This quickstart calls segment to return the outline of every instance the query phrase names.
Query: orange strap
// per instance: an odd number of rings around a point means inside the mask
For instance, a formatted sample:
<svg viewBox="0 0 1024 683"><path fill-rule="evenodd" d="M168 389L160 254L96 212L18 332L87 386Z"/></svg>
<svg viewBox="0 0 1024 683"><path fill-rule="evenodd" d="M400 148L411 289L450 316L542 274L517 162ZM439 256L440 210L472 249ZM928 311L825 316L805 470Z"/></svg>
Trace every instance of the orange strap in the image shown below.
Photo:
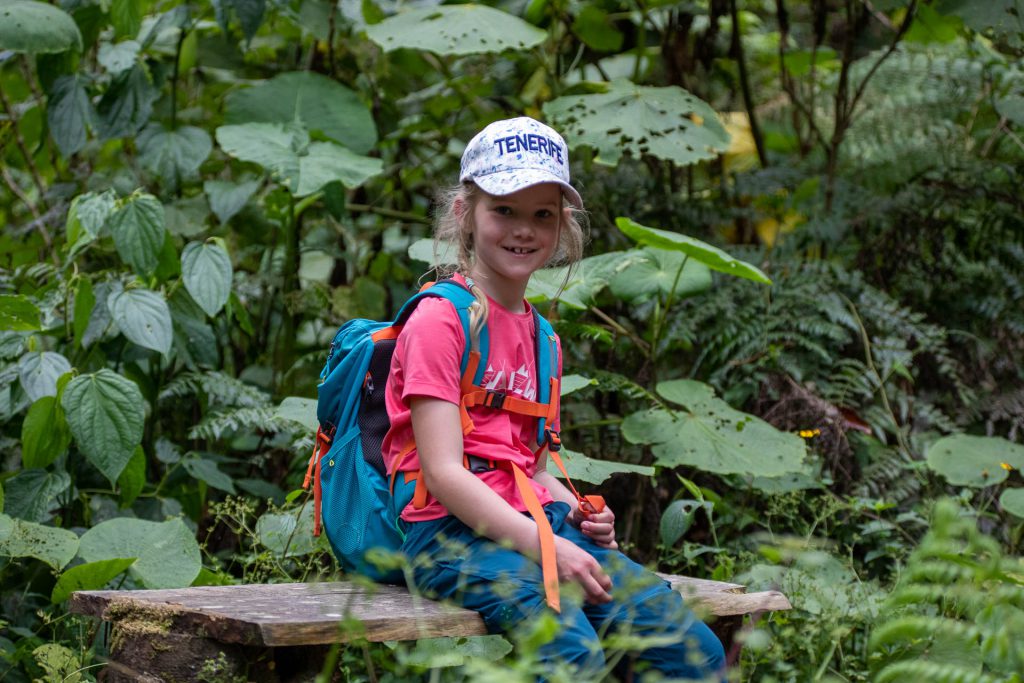
<svg viewBox="0 0 1024 683"><path fill-rule="evenodd" d="M605 506L605 502L602 496L598 495L592 495L582 496L575 487L560 456L557 451L551 450L545 445L538 452L538 456L546 450L563 475L567 486L576 498L580 509L584 516L587 517L591 514L598 513L604 510Z"/></svg>
<svg viewBox="0 0 1024 683"><path fill-rule="evenodd" d="M318 428L312 454L308 464L302 487L307 490L312 479L313 483L314 511L314 527L313 531L315 538L321 534L321 506L322 500L321 477L321 460L330 448L332 438L323 432L322 428Z"/></svg>
<svg viewBox="0 0 1024 683"><path fill-rule="evenodd" d="M560 612L560 603L559 586L554 541L554 535L550 524L531 484L531 480L518 466L512 465L512 469L517 487L528 511L533 518L538 527L540 547L542 576L547 603L555 612Z"/></svg>

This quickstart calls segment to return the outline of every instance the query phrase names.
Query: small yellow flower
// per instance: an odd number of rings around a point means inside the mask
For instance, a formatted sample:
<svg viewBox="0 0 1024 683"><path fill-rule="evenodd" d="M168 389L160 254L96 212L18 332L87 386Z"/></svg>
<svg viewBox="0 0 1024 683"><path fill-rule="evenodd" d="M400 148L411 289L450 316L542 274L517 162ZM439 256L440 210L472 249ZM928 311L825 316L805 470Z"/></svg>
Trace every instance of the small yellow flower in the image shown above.
<svg viewBox="0 0 1024 683"><path fill-rule="evenodd" d="M1011 465L1005 462L1001 462L1000 465L1004 470L1011 471L1014 469Z"/></svg>
<svg viewBox="0 0 1024 683"><path fill-rule="evenodd" d="M809 429L799 430L798 434L801 438L808 439L812 438L821 434L821 430L817 428L813 429Z"/></svg>

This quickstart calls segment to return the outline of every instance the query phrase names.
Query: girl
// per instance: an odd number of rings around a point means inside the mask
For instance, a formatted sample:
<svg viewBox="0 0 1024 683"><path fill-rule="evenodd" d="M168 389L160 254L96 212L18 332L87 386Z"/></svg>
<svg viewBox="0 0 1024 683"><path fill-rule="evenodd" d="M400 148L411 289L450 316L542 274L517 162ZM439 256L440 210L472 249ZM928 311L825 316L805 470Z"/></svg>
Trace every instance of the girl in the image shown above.
<svg viewBox="0 0 1024 683"><path fill-rule="evenodd" d="M385 399L392 424L382 447L389 472L422 470L428 494L426 505L408 505L400 516L406 537L401 551L414 561L414 582L422 592L478 611L490 632L504 632L533 621L550 607L560 627L552 640L541 647L538 654L549 672L560 662L567 662L588 677L600 676L607 664L599 636L612 633L654 637L638 659L670 678L719 679L724 673L724 654L719 640L686 609L677 591L617 551L612 510L584 510L574 495L547 470L546 450L534 451L538 419L482 406L469 408L474 429L464 434L460 413L460 364L467 340L455 310L447 300L425 298L414 311L397 340ZM582 256L583 232L577 217L583 202L569 181L568 148L559 133L532 119L524 117L492 123L471 140L463 155L459 186L446 194L437 220L436 241L458 244L459 271L452 276L469 287L477 299L471 326L471 338L486 320L490 342L484 387L528 401L536 399L535 320L524 295L531 274L548 264L577 262ZM541 529L551 525L558 582L577 586L584 601L559 601L544 584ZM526 513L532 495L544 509L540 521ZM484 457L496 465L475 467Z"/></svg>

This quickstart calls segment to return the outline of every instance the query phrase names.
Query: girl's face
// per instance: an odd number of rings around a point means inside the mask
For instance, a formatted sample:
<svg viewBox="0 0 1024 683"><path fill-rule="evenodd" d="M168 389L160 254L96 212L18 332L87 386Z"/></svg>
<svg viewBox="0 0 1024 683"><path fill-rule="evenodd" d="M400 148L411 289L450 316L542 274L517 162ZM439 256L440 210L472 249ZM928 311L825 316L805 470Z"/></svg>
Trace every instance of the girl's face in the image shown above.
<svg viewBox="0 0 1024 683"><path fill-rule="evenodd" d="M492 296L491 288L503 290L520 299L531 274L541 268L551 259L559 243L559 232L563 217L562 194L559 185L551 182L529 187L508 195L496 196L480 191L472 211L472 222L474 253L473 275L481 282Z"/></svg>

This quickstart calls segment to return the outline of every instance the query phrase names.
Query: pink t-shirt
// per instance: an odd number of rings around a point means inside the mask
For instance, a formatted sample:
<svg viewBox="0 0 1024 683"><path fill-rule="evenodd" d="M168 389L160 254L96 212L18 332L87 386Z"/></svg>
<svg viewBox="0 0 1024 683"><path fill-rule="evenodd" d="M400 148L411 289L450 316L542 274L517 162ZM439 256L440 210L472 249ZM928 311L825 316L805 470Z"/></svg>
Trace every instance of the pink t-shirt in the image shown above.
<svg viewBox="0 0 1024 683"><path fill-rule="evenodd" d="M420 302L397 339L385 396L391 426L382 445L384 461L388 471L414 471L420 469L417 449L413 449L397 464L395 460L412 435L409 402L413 396L433 397L459 405L462 354L467 344L457 312L448 300L428 298ZM525 314L512 313L493 300L489 300L488 330L490 343L488 365L483 378L483 386L528 400L537 400L537 381L533 314L528 304ZM532 478L536 467L537 419L491 408L478 407L469 409L475 428L464 437L464 453L490 459L512 461ZM519 511L526 511L511 471L492 470L476 475ZM432 495L425 506L417 511L410 502L401 515L405 521L423 521L441 518L450 513ZM554 500L546 488L533 481L533 487L542 505Z"/></svg>

